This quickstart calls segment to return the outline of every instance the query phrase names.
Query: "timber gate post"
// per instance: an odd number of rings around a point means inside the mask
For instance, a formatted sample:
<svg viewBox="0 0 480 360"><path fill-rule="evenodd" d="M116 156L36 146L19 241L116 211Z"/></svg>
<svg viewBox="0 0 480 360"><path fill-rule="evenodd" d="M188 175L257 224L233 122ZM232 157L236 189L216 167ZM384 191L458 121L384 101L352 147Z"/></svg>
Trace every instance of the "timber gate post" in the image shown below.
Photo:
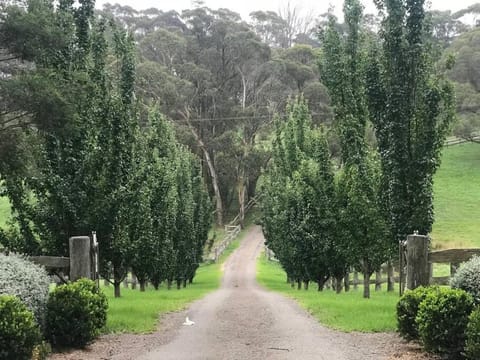
<svg viewBox="0 0 480 360"><path fill-rule="evenodd" d="M410 290L414 289L420 286L428 286L430 278L429 251L429 238L426 236L414 234L416 235L408 235L406 245L407 270L406 283L406 288Z"/></svg>
<svg viewBox="0 0 480 360"><path fill-rule="evenodd" d="M90 279L92 270L91 268L90 247L90 237L86 236L79 236L75 237L71 237L69 240L70 273L70 281L75 281L81 278L86 278Z"/></svg>

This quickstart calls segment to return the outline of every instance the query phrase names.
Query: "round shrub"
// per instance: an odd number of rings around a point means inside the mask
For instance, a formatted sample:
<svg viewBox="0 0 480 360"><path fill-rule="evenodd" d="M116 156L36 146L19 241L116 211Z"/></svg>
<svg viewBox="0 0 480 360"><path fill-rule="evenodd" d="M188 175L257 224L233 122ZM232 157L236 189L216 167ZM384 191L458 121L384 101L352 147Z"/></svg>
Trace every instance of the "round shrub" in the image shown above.
<svg viewBox="0 0 480 360"><path fill-rule="evenodd" d="M94 281L82 279L77 282L59 286L51 293L47 306L47 336L51 343L58 346L65 346L82 347L89 343L99 334L99 330L106 324L106 315L108 306L106 296L96 288Z"/></svg>
<svg viewBox="0 0 480 360"><path fill-rule="evenodd" d="M480 257L474 255L470 260L466 262L461 264L456 273L451 280L451 287L464 290L473 296L474 300L476 304L480 304Z"/></svg>
<svg viewBox="0 0 480 360"><path fill-rule="evenodd" d="M428 293L424 300L420 303L416 321L421 342L426 350L429 351L448 355L454 357L459 355L463 350L465 342L465 330L468 322L468 318L474 307L473 299L471 295L462 290L441 288L437 291Z"/></svg>
<svg viewBox="0 0 480 360"><path fill-rule="evenodd" d="M407 340L415 340L419 338L418 327L415 321L420 303L424 300L429 293L438 291L438 287L419 287L413 290L407 290L400 299L396 306L397 320L397 329L402 337Z"/></svg>
<svg viewBox="0 0 480 360"><path fill-rule="evenodd" d="M0 297L0 360L16 360L31 359L34 346L39 343L41 338L40 331L33 314L17 297L4 295Z"/></svg>
<svg viewBox="0 0 480 360"><path fill-rule="evenodd" d="M480 307L477 307L472 313L469 318L469 321L467 326L466 335L466 340L465 351L467 358L472 360L476 360L480 359Z"/></svg>
<svg viewBox="0 0 480 360"><path fill-rule="evenodd" d="M10 254L9 256L0 254L0 289L0 295L13 295L19 298L33 313L38 323L43 326L45 310L49 292L50 279L44 268L35 264L20 256Z"/></svg>

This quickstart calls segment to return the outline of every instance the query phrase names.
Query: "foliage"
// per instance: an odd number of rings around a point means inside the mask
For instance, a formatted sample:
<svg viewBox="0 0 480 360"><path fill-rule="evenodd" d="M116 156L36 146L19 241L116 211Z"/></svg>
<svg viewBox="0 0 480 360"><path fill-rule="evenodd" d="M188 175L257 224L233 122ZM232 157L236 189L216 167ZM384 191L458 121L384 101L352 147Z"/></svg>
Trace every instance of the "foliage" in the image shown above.
<svg viewBox="0 0 480 360"><path fill-rule="evenodd" d="M452 288L461 289L465 291L470 294L473 298L476 304L480 304L480 256L475 256L466 262L461 264L454 276L451 279L450 285L451 283Z"/></svg>
<svg viewBox="0 0 480 360"><path fill-rule="evenodd" d="M342 169L338 185L339 225L339 235L337 241L343 249L349 264L356 266L363 272L366 284L371 275L388 257L387 230L380 206L380 173L372 151L370 156L366 140L367 116L365 83L363 73L365 60L364 47L364 35L360 27L363 16L361 3L356 0L347 0L344 4L346 31L345 35L340 33L334 16L330 14L328 25L323 35L324 49L321 61L322 79L326 84L334 109L336 131L340 140ZM369 298L369 286L364 286L364 297Z"/></svg>
<svg viewBox="0 0 480 360"><path fill-rule="evenodd" d="M458 356L463 350L465 342L465 331L468 322L468 318L474 307L473 298L469 294L462 290L441 288L436 291L430 292L420 304L416 319L418 330L422 344L427 351L445 354L452 356Z"/></svg>
<svg viewBox="0 0 480 360"><path fill-rule="evenodd" d="M273 148L273 161L267 173L263 190L264 194L262 199L263 223L267 246L274 251L291 281L304 282L315 281L321 289L335 267L344 265L335 244L336 220L336 204L333 171L325 138L321 132L312 129L311 120L304 98L299 98L289 106L287 121L282 125L278 119Z"/></svg>
<svg viewBox="0 0 480 360"><path fill-rule="evenodd" d="M442 58L443 63L454 56L455 60L454 66L446 70L449 77L455 83L456 99L456 107L458 118L453 130L454 134L467 140L474 141L474 136L479 134L480 128L480 108L478 104L480 103L480 72L477 65L480 54L480 28L476 27L454 39L451 45L445 51Z"/></svg>
<svg viewBox="0 0 480 360"><path fill-rule="evenodd" d="M398 302L396 307L397 323L397 329L401 336L407 340L415 340L419 339L418 328L416 321L417 314L419 309L419 306L428 294L438 292L438 287L419 287L413 290L407 290L402 296Z"/></svg>
<svg viewBox="0 0 480 360"><path fill-rule="evenodd" d="M82 347L94 340L106 323L107 311L108 305L106 297L103 292L97 289L93 281L85 279L81 279L76 282L59 286L52 291L47 305L47 337L51 343L57 346L67 346Z"/></svg>
<svg viewBox="0 0 480 360"><path fill-rule="evenodd" d="M49 293L50 280L44 268L33 263L22 257L12 254L7 256L0 253L0 282L2 285L0 288L0 295L10 295L18 297L34 315L38 324L43 325L44 321L44 315Z"/></svg>
<svg viewBox="0 0 480 360"><path fill-rule="evenodd" d="M434 174L439 165L440 153L454 116L453 85L438 73L432 58L431 33L425 19L424 1L415 1L396 0L392 1L378 1L377 6L383 10L384 16L382 23L380 46L372 45L366 70L368 103L369 112L373 122L380 152L382 173L381 190L386 218L391 234L391 246L394 250L398 245L398 241L405 239L406 235L417 231L421 234L428 234L431 230L433 219L432 187Z"/></svg>
<svg viewBox="0 0 480 360"><path fill-rule="evenodd" d="M35 346L40 342L41 336L39 328L31 311L15 296L0 295L0 359L5 360L27 360L31 359L32 353Z"/></svg>
<svg viewBox="0 0 480 360"><path fill-rule="evenodd" d="M480 309L478 306L471 314L469 318L467 327L466 332L466 338L465 353L467 358L472 360L480 358Z"/></svg>

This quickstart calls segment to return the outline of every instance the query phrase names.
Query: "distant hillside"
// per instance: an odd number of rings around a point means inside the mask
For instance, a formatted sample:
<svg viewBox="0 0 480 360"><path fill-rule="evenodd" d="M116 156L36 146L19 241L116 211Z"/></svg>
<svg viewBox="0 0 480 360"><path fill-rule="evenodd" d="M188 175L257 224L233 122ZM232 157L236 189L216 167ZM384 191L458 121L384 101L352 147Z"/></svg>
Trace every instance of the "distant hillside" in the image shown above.
<svg viewBox="0 0 480 360"><path fill-rule="evenodd" d="M480 145L472 142L445 148L443 154L441 166L435 177L434 190L435 221L432 235L434 247L441 248L470 247L480 247Z"/></svg>

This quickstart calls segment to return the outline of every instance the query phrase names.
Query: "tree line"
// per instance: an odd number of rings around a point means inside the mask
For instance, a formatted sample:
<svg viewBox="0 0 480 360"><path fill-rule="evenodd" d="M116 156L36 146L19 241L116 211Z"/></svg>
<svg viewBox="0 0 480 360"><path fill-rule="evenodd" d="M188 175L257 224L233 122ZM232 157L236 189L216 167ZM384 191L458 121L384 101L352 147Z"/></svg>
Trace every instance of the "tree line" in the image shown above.
<svg viewBox="0 0 480 360"><path fill-rule="evenodd" d="M84 0L75 8L73 1L65 0L55 3L41 0L31 0L26 7L12 6L7 8L1 23L2 45L26 67L1 82L2 116L24 132L11 131L12 140L8 155L3 157L1 172L4 191L10 200L16 225L2 232L2 241L8 249L29 254L67 255L69 236L89 234L93 229L98 233L102 276L113 281L116 296L120 296L120 285L130 267L135 273L143 290L147 279L157 288L164 280L169 289L174 281L179 288L192 280L200 263L211 222L210 202L198 159L176 140L173 128L155 106L151 105L144 123L140 124L140 104L135 95L136 67L134 42L132 36L108 19L96 17L94 13L94 1Z"/></svg>
<svg viewBox="0 0 480 360"><path fill-rule="evenodd" d="M365 266L364 271L370 274L381 259L388 259L403 236L412 231L429 232L432 223L431 184L443 138L448 134L454 109L448 77L458 82L457 89L464 89L456 110L465 120L460 127L465 137L475 131L477 112L473 101L477 93L474 56L464 47L466 42L475 49L477 31L459 21L465 13L478 13L476 6L459 13L424 11L422 2L379 2L383 16L363 15L358 2L346 1L344 23L340 23L329 13L316 18L302 18L294 8L286 7L282 12L254 11L248 22L228 9L213 10L200 3L180 13L155 9L139 11L115 4L95 11L93 1L14 0L3 3L0 13L0 169L2 193L8 196L13 210L12 226L2 231L1 240L6 247L30 253L65 254L67 237L96 230L101 240L103 275L113 278L117 288L128 267L134 267L140 280L149 278L154 284L190 281L200 261L212 210L218 225L235 212L243 223L245 203L257 194L257 186L266 168L266 180L276 171L283 187L300 170L313 178L315 166L333 172L333 185L325 185L333 206L331 215L345 232L329 231L327 244L350 238L353 258L338 251L340 268L328 270L337 277L349 265ZM301 112L304 129L322 127L294 146L284 135L295 124L286 125ZM362 258L363 249L378 247L378 260ZM299 163L281 170L281 155L297 159ZM333 169L328 168L318 157L334 160ZM452 61L451 51L458 51L457 63Z"/></svg>
<svg viewBox="0 0 480 360"><path fill-rule="evenodd" d="M433 220L433 201L432 194L433 176L439 165L440 151L453 121L455 112L453 86L434 61L434 54L423 1L407 1L399 0L377 3L384 15L378 37L369 36L361 29L362 5L358 0L345 0L344 5L345 30L339 31L335 18L331 15L323 36L323 51L320 61L322 79L328 90L334 115L334 128L338 136L341 152L338 172L334 172L325 138L322 132L313 128L306 102L300 98L291 105L286 122L277 124L274 140L273 158L265 183L265 196L263 204L266 243L275 253L291 281L302 282L316 281L320 291L329 277L337 278L337 285L353 266L362 272L364 277L364 297L369 298L370 276L397 253L399 242L415 231L425 234L430 233ZM373 126L375 141L374 147L366 140L366 129L369 122Z"/></svg>

